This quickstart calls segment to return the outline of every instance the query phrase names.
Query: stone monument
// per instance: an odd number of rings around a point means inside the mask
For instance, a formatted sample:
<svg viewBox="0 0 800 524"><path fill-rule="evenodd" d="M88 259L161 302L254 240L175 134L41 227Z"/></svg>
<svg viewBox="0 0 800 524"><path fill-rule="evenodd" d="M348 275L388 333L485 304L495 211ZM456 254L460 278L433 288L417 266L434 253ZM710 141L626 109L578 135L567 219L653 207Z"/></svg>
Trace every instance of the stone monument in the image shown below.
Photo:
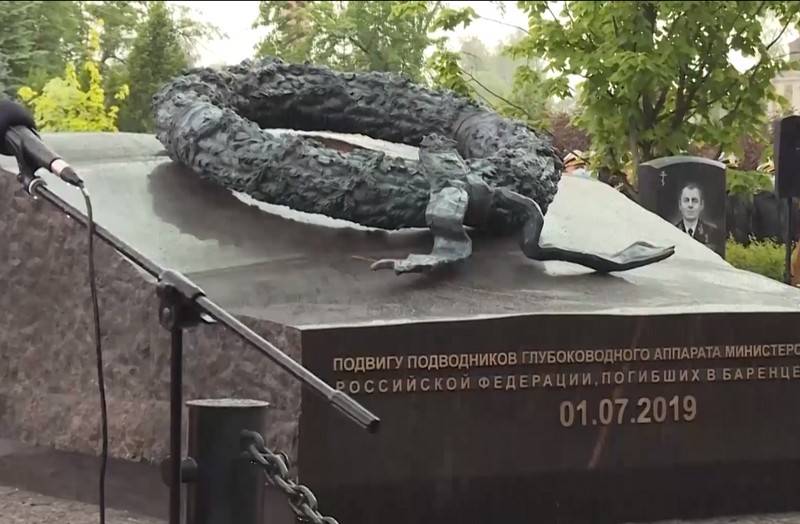
<svg viewBox="0 0 800 524"><path fill-rule="evenodd" d="M727 237L726 216L726 190L725 167L723 163L701 157L685 156L672 156L655 159L640 165L638 173L640 202L645 208L656 213L692 238L708 247L724 258Z"/></svg>
<svg viewBox="0 0 800 524"><path fill-rule="evenodd" d="M187 333L185 376L186 398L230 397L263 399L275 407L263 432L270 447L288 452L300 478L317 495L321 511L342 523L541 522L617 522L800 508L794 482L800 472L800 421L793 415L800 382L800 343L795 332L800 291L733 267L666 221L597 181L567 177L555 181L540 238L572 253L618 252L644 238L656 245L675 246L673 256L620 273L599 271L563 260L531 260L512 237L481 229L470 230L472 254L444 270L395 277L369 269L377 262L431 249L439 237L433 229L414 227L392 231L262 202L249 177L232 187L169 159L156 137L130 134L55 134L43 138L79 169L94 197L96 221L156 262L187 274L214 300L329 383L353 396L383 419L378 435L363 433L219 326L200 326ZM85 233L76 223L26 196L13 179L0 179L0 252L0 346L0 436L90 454L96 449L97 405L85 269ZM156 463L166 455L169 339L157 321L155 283L108 247L98 243L98 266L113 456ZM276 142L312 139L341 151L380 154L381 165L416 166L418 149L341 133L266 131ZM47 178L52 189L81 209L81 196L56 179Z"/></svg>

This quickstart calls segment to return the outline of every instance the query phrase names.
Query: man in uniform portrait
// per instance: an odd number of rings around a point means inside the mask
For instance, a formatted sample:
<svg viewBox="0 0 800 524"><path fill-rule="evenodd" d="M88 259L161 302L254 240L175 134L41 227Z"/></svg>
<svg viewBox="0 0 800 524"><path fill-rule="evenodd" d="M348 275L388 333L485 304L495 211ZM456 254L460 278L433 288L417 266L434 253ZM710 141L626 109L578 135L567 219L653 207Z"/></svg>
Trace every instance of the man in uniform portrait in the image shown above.
<svg viewBox="0 0 800 524"><path fill-rule="evenodd" d="M692 182L684 186L681 190L679 197L678 207L682 218L674 225L682 231L686 233L693 238L706 245L712 244L716 227L709 223L703 220L702 215L705 205L703 191L697 184Z"/></svg>

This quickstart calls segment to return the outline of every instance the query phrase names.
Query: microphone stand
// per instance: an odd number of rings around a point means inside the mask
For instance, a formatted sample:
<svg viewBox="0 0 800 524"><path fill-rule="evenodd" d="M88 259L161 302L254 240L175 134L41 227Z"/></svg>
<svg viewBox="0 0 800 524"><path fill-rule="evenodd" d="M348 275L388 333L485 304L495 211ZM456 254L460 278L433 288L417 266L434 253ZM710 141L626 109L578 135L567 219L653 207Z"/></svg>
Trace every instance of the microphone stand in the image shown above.
<svg viewBox="0 0 800 524"><path fill-rule="evenodd" d="M98 224L95 224L95 234L106 243L158 280L157 293L159 300L159 322L171 333L170 376L170 457L169 472L170 501L169 524L180 524L181 504L181 461L183 330L201 323L212 323L219 322L298 380L309 387L358 425L370 432L376 432L381 420L345 393L334 389L272 344L250 329L206 296L199 286L177 271L162 268ZM85 214L59 197L48 188L46 182L33 171L23 157L19 154L17 158L20 172L16 177L30 196L42 198L82 225L88 228L88 220Z"/></svg>

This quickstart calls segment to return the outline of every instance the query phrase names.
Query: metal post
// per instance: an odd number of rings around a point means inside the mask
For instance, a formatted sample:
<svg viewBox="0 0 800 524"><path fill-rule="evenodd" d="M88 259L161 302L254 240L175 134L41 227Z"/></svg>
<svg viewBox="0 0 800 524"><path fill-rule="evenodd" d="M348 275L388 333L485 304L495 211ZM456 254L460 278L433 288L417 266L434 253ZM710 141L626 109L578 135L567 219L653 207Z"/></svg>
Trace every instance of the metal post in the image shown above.
<svg viewBox="0 0 800 524"><path fill-rule="evenodd" d="M189 433L188 454L197 465L196 476L192 482L187 484L187 524L263 524L265 481L264 473L244 455L241 440L241 430L263 431L269 404L261 401L230 399L208 399L187 402L189 413Z"/></svg>
<svg viewBox="0 0 800 524"><path fill-rule="evenodd" d="M786 231L785 246L786 250L785 255L785 270L784 279L786 284L791 285L792 276L791 265L791 258L794 239L794 225L793 200L792 196L785 199L787 203L786 220Z"/></svg>
<svg viewBox="0 0 800 524"><path fill-rule="evenodd" d="M169 518L169 524L181 524L181 500L182 478L181 474L182 452L181 446L182 432L182 370L183 330L179 325L171 328L170 389L170 449Z"/></svg>

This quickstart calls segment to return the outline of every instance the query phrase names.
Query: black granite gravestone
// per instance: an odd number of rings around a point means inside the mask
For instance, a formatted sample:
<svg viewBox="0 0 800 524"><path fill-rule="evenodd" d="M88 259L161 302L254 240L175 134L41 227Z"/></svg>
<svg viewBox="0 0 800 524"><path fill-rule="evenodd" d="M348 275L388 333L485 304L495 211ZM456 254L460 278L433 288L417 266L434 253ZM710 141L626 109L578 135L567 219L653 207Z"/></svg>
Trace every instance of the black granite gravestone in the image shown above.
<svg viewBox="0 0 800 524"><path fill-rule="evenodd" d="M794 415L800 382L800 339L796 333L800 291L734 268L672 225L599 182L565 176L549 213L542 240L611 252L641 238L676 247L675 256L661 263L616 275L599 275L565 262L534 262L519 252L514 239L474 235L474 254L465 265L448 272L404 278L368 269L372 261L430 247L428 231L383 232L258 204L242 195L232 195L148 151L134 161L95 160L79 167L93 193L99 222L163 265L187 272L215 301L265 331L323 379L356 398L382 418L382 431L369 436L280 373L264 378L249 364L236 368L249 397L255 384L280 383L286 387L265 389L262 397L275 407L267 444L288 451L301 479L318 497L321 512L345 523L613 522L800 508L795 482L800 471L800 419ZM190 346L186 359L198 373L207 367L226 374L243 355ZM138 436L145 422L131 415L115 422L121 434ZM115 392L131 403L146 401L132 395L139 383L126 375ZM118 152L109 136L100 144L82 135L79 147ZM104 287L105 305L114 299L111 285ZM64 197L80 204L79 196L63 188ZM119 351L128 366L137 353ZM214 328L204 328L193 337L209 336ZM77 158L63 143L53 147ZM132 333L115 340L136 340Z"/></svg>
<svg viewBox="0 0 800 524"><path fill-rule="evenodd" d="M706 245L724 257L726 236L725 211L726 198L725 167L722 163L701 157L683 156L674 156L655 159L640 165L638 172L640 203L647 209L659 215L696 240Z"/></svg>

